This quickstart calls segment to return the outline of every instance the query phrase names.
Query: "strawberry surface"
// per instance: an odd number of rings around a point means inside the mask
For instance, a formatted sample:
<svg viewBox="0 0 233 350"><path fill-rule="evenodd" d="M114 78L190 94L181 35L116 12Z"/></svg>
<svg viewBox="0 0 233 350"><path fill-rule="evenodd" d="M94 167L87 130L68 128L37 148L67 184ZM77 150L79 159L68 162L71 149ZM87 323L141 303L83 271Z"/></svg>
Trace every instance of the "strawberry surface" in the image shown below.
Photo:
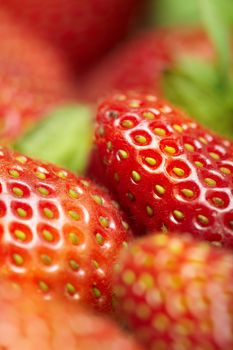
<svg viewBox="0 0 233 350"><path fill-rule="evenodd" d="M202 239L217 242L233 248L233 173L232 143L215 135L201 126L167 103L154 96L136 93L113 95L101 103L98 110L95 141L96 147L93 157L92 172L101 182L105 184L116 194L119 201L133 219L140 231L149 230L165 230L183 232L188 232Z"/></svg>
<svg viewBox="0 0 233 350"><path fill-rule="evenodd" d="M29 287L23 290L1 280L0 291L0 306L1 310L0 319L0 348L6 350L36 350L40 349L47 350L62 350L66 349L73 350L118 350L122 349L129 350L138 350L143 349L127 335L120 331L114 323L107 319L92 314L79 308L75 310L71 305L63 301L47 301L43 300Z"/></svg>
<svg viewBox="0 0 233 350"><path fill-rule="evenodd" d="M115 203L111 201L106 191L102 190L85 178L78 177L61 168L34 160L1 147L0 155L0 277L5 275L22 285L27 282L32 283L40 291L44 298L49 299L61 296L75 302L93 306L99 310L111 309L111 284L112 268L119 250L131 236L128 226L122 217Z"/></svg>
<svg viewBox="0 0 233 350"><path fill-rule="evenodd" d="M127 251L122 254L115 277L116 309L122 319L140 340L148 350L156 349L169 350L181 349L186 350L232 350L233 344L233 258L231 253L219 247L212 247L205 242L198 242L190 236L155 234L134 242Z"/></svg>
<svg viewBox="0 0 233 350"><path fill-rule="evenodd" d="M19 2L18 0L1 0L0 5L8 10L15 18L19 19L27 25L30 30L38 33L45 38L54 43L73 60L76 68L81 71L110 48L128 32L132 20L138 6L143 1L139 0L87 0L83 1L69 0L48 0L42 2L38 0L24 0Z"/></svg>
<svg viewBox="0 0 233 350"><path fill-rule="evenodd" d="M0 120L0 139L12 140L17 136L30 124L36 119L40 117L49 109L56 105L71 101L76 98L76 86L71 69L63 56L45 42L34 36L24 27L18 22L1 10L0 13L0 111L1 115Z"/></svg>

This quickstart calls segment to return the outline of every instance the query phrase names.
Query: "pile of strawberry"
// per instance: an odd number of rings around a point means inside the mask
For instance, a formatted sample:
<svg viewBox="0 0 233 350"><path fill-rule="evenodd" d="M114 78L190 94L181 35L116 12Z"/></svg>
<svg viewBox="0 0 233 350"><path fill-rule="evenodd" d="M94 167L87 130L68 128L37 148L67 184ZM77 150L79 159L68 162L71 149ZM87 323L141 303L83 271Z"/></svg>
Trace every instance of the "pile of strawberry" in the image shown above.
<svg viewBox="0 0 233 350"><path fill-rule="evenodd" d="M0 0L0 260L0 350L233 350L233 137L231 72L228 68L231 50L227 48L227 26L218 19L217 5L205 5L211 19L204 28L153 29L135 38L141 27L146 28L150 3L137 0L87 0L83 2L59 0L31 1ZM199 58L199 63L180 59L187 55ZM119 46L106 53L117 42ZM218 23L213 31L213 18ZM157 10L163 7L157 0ZM183 105L184 110L174 105Z"/></svg>

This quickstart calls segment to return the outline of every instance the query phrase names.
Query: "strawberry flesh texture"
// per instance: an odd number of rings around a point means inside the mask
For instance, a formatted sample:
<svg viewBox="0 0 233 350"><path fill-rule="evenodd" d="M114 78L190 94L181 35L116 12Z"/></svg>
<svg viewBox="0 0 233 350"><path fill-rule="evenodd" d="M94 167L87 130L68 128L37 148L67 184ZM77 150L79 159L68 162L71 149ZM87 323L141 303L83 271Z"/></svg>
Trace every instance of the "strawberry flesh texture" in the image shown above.
<svg viewBox="0 0 233 350"><path fill-rule="evenodd" d="M190 236L156 234L142 239L132 244L129 250L122 255L119 264L119 268L115 275L116 310L122 319L140 340L148 350L156 349L171 350L177 349L210 350L229 350L233 348L233 258L230 252L218 247L212 247L206 243L196 241Z"/></svg>
<svg viewBox="0 0 233 350"><path fill-rule="evenodd" d="M83 1L69 0L48 0L42 4L40 0L24 0L19 3L18 0L0 0L0 5L5 8L12 14L14 18L19 19L28 26L30 30L35 32L61 49L62 52L69 56L74 64L75 68L81 72L94 62L117 42L125 36L129 30L134 16L139 4L143 4L143 0L87 0Z"/></svg>
<svg viewBox="0 0 233 350"><path fill-rule="evenodd" d="M0 111L1 115L0 122L0 134L1 142L13 140L19 135L28 127L50 109L55 106L73 101L77 98L77 90L72 73L71 69L63 56L45 42L34 36L20 23L1 10L0 13Z"/></svg>
<svg viewBox="0 0 233 350"><path fill-rule="evenodd" d="M120 331L114 323L106 318L97 316L79 308L74 309L73 306L61 300L46 301L41 299L39 295L31 288L27 286L27 289L22 290L6 282L1 281L0 290L0 306L1 310L0 319L0 349L9 350L32 350L36 349L51 350L63 350L67 348L70 350L91 350L95 349L108 350L117 350L121 349L132 350L140 350L141 348L127 335Z"/></svg>
<svg viewBox="0 0 233 350"><path fill-rule="evenodd" d="M204 240L215 241L226 246L233 247L233 204L232 200L233 182L233 170L232 143L213 134L185 116L179 111L154 96L134 93L118 94L104 101L99 107L97 119L96 140L96 147L90 172L115 192L119 201L135 221L140 233L144 230L164 230L183 232L188 232Z"/></svg>
<svg viewBox="0 0 233 350"><path fill-rule="evenodd" d="M106 310L111 308L111 282L112 268L119 250L129 239L131 235L116 206L110 199L107 193L85 178L78 178L74 175L58 167L36 161L2 147L0 151L1 166L0 171L0 260L1 274L9 276L13 281L18 282L22 285L27 282L33 283L34 287L39 290L45 298L55 298L61 294L72 301L93 306L99 310Z"/></svg>

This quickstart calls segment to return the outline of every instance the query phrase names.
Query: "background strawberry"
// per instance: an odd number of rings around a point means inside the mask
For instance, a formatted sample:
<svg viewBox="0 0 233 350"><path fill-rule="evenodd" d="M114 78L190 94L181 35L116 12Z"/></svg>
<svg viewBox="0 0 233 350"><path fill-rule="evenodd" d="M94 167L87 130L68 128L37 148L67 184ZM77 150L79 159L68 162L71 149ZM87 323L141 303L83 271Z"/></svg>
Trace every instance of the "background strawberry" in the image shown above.
<svg viewBox="0 0 233 350"><path fill-rule="evenodd" d="M161 349L166 350L175 349L230 350L233 346L233 258L230 253L220 248L212 247L204 243L200 243L188 236L157 234L142 239L132 244L128 252L126 251L121 257L115 277L116 307L121 318L142 342L146 349Z"/></svg>
<svg viewBox="0 0 233 350"><path fill-rule="evenodd" d="M21 134L22 130L54 106L76 99L76 87L71 70L61 53L59 53L47 44L34 36L16 20L9 17L6 13L1 10L0 13L0 115L0 136L1 142L5 139L10 140Z"/></svg>
<svg viewBox="0 0 233 350"><path fill-rule="evenodd" d="M1 280L0 291L0 305L1 309L0 320L0 348L10 350L33 350L37 349L50 350L63 350L68 347L71 350L118 350L122 349L131 350L140 350L141 348L127 335L121 332L110 320L90 314L83 310L79 309L74 310L72 306L62 301L47 301L43 300L29 287L23 290Z"/></svg>
<svg viewBox="0 0 233 350"><path fill-rule="evenodd" d="M233 180L232 174L233 170L232 143L213 134L165 102L152 95L131 93L113 95L101 104L98 111L95 143L96 147L91 168L93 176L99 176L99 180L113 190L122 206L128 210L129 214L134 220L137 227L141 224L146 230L165 230L183 232L188 232L200 238L216 242L233 247L233 204L232 200Z"/></svg>
<svg viewBox="0 0 233 350"><path fill-rule="evenodd" d="M5 275L21 285L29 281L48 299L62 295L75 302L87 304L101 310L111 309L111 284L112 268L119 250L131 236L127 225L123 220L117 207L111 201L107 193L102 190L85 178L78 178L74 175L58 167L33 160L22 155L2 148L0 152L0 215L1 219L0 228L0 277Z"/></svg>
<svg viewBox="0 0 233 350"><path fill-rule="evenodd" d="M138 6L143 1L139 0L87 0L83 1L69 0L48 0L42 2L38 0L24 0L20 2L17 0L0 0L1 7L6 8L17 20L19 19L27 25L30 31L36 32L46 39L56 44L64 52L71 57L76 68L81 71L102 55L124 36L128 31Z"/></svg>

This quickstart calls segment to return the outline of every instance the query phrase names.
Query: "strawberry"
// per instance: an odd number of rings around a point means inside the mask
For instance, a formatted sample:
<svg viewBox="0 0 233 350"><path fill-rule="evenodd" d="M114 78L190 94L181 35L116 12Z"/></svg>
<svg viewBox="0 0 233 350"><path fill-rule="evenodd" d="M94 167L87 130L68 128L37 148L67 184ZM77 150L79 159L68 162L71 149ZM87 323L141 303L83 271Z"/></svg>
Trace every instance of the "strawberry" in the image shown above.
<svg viewBox="0 0 233 350"><path fill-rule="evenodd" d="M103 101L98 110L95 140L96 149L93 156L93 163L90 172L115 193L120 203L130 214L142 232L144 227L147 230L162 230L186 232L205 240L214 241L233 248L233 159L232 155L233 145L230 141L220 138L185 116L182 112L167 103L152 95L147 95L133 92L126 94L116 94Z"/></svg>
<svg viewBox="0 0 233 350"><path fill-rule="evenodd" d="M116 308L126 324L142 342L148 350L156 349L171 350L175 349L212 350L231 350L233 346L233 258L230 253L219 247L212 247L205 242L197 242L190 236L156 234L144 238L132 244L129 250L122 255L115 277Z"/></svg>
<svg viewBox="0 0 233 350"><path fill-rule="evenodd" d="M23 0L19 2L18 0L0 0L0 5L8 10L17 20L19 19L23 22L33 31L38 33L43 37L61 48L62 52L67 54L72 60L77 70L81 71L86 68L100 56L109 49L127 33L139 4L144 2L141 0L87 0L83 1L69 0L48 0L42 4L40 0Z"/></svg>
<svg viewBox="0 0 233 350"><path fill-rule="evenodd" d="M11 280L23 286L27 282L32 283L35 289L39 289L45 298L55 298L59 295L78 303L87 304L101 310L111 309L111 280L112 268L119 250L131 236L128 226L123 220L115 204L110 201L109 195L87 179L76 176L61 168L49 164L45 164L1 147L0 154L0 215L1 219L0 228L0 275L8 276Z"/></svg>
<svg viewBox="0 0 233 350"><path fill-rule="evenodd" d="M74 83L71 70L64 58L55 50L46 43L35 37L25 28L19 23L14 20L1 10L0 13L0 111L1 115L0 124L0 139L13 139L20 134L22 130L52 107L75 99L76 95L76 87Z"/></svg>
<svg viewBox="0 0 233 350"><path fill-rule="evenodd" d="M93 315L86 311L79 308L75 310L71 305L60 300L47 301L43 300L29 287L23 291L19 288L8 283L1 281L0 290L0 305L1 309L0 320L0 348L6 350L36 350L40 349L47 350L62 350L66 349L73 350L118 350L122 349L129 350L140 350L141 348L130 337L119 330L115 324L106 318Z"/></svg>

